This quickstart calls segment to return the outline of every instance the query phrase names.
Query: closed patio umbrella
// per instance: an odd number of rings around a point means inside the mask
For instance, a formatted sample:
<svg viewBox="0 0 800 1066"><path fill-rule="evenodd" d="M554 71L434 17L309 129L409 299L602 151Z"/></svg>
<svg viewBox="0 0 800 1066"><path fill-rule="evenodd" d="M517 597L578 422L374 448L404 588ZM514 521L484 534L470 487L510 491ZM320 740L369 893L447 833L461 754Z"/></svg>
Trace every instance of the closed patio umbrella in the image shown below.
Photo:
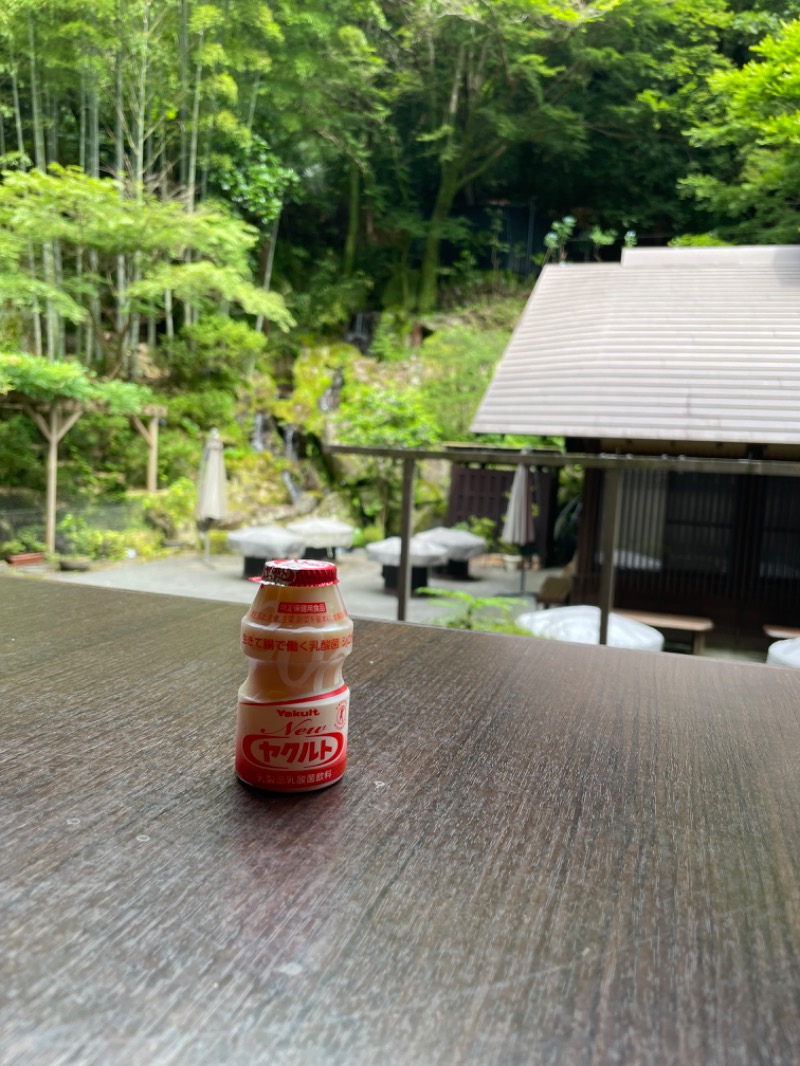
<svg viewBox="0 0 800 1066"><path fill-rule="evenodd" d="M502 538L506 543L516 545L522 548L532 545L535 539L535 531L530 498L530 479L529 466L520 463L515 470L509 501L502 532ZM524 559L521 568L521 593L525 592L525 568Z"/></svg>
<svg viewBox="0 0 800 1066"><path fill-rule="evenodd" d="M209 541L209 530L212 524L227 515L227 483L223 453L223 444L217 429L213 429L204 447L198 479L198 498L196 514L199 527L204 536L205 548L205 561L209 561L210 548Z"/></svg>

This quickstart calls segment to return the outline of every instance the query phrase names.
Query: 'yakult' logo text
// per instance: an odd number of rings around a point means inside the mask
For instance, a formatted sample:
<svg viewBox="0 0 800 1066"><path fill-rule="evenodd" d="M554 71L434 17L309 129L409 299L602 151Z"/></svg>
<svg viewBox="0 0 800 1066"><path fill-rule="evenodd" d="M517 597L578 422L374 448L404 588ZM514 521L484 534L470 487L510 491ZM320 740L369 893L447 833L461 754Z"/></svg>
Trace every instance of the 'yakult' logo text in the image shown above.
<svg viewBox="0 0 800 1066"><path fill-rule="evenodd" d="M322 767L336 760L344 750L344 737L342 733L334 732L307 739L294 737L286 738L273 737L262 734L251 734L243 737L242 750L245 758L254 766L272 769L313 768Z"/></svg>

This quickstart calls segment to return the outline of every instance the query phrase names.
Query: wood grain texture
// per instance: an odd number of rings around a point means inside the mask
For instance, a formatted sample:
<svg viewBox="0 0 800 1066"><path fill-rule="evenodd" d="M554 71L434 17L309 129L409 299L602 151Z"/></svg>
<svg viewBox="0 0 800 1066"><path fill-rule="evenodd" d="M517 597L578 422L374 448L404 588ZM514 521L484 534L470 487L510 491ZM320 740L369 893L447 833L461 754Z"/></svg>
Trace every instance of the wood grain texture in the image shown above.
<svg viewBox="0 0 800 1066"><path fill-rule="evenodd" d="M0 980L0 1060L4 1064L75 1063L449 1066L572 1063L800 1063L800 671L395 624L358 622L346 676L352 690L350 763L342 784L302 796L273 797L243 788L233 776L235 696L246 667L238 646L240 606L46 583L13 575L0 579L0 805L2 961Z"/></svg>

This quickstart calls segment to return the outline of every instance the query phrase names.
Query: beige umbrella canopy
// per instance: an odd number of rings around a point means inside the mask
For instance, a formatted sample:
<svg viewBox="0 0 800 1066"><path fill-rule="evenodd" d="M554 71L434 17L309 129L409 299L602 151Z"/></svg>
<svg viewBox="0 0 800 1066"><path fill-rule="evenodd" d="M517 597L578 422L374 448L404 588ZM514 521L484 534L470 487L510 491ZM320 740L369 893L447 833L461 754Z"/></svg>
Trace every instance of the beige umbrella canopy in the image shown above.
<svg viewBox="0 0 800 1066"><path fill-rule="evenodd" d="M528 465L520 464L516 467L502 533L502 538L506 543L516 545L522 548L532 545L535 540L535 530L531 504L530 473ZM525 591L525 567L524 560L521 569L521 592Z"/></svg>
<svg viewBox="0 0 800 1066"><path fill-rule="evenodd" d="M204 535L206 562L209 557L209 529L213 523L225 517L228 511L227 500L227 482L223 452L223 444L217 429L213 429L204 447L198 479L198 497L196 514L199 527Z"/></svg>

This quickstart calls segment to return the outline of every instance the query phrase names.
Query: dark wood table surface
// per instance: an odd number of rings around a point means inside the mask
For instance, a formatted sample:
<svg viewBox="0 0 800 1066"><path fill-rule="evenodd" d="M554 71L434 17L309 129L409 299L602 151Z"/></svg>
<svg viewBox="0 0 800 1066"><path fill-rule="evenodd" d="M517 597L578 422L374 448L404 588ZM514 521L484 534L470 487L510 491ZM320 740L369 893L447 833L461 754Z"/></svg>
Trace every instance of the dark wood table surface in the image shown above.
<svg viewBox="0 0 800 1066"><path fill-rule="evenodd" d="M0 578L0 717L2 721L0 1063L36 1064L405 1064L800 1063L800 670L358 620L346 676L352 688L350 765L344 782L326 791L291 798L258 794L240 785L232 774L236 689L246 671L238 643L241 606L88 588L11 576Z"/></svg>

